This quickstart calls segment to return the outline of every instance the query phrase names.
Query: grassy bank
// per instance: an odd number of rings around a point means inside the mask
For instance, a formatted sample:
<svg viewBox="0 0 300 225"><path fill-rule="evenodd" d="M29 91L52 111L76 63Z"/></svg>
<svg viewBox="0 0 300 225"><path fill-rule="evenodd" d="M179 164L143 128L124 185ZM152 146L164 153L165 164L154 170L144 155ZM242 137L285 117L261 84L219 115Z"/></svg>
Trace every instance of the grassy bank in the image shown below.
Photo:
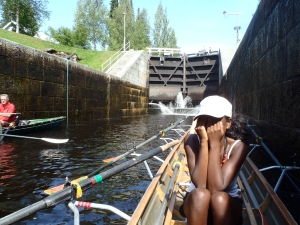
<svg viewBox="0 0 300 225"><path fill-rule="evenodd" d="M44 51L45 50L51 48L51 49L55 49L57 51L61 51L71 53L76 53L80 60L79 63L82 64L87 65L88 67L96 69L101 71L101 65L115 53L116 52L110 51L100 51L86 50L79 48L71 47L53 43L46 41L41 40L36 38L21 34L18 34L14 32L7 31L3 29L0 29L0 38L3 38L32 48Z"/></svg>

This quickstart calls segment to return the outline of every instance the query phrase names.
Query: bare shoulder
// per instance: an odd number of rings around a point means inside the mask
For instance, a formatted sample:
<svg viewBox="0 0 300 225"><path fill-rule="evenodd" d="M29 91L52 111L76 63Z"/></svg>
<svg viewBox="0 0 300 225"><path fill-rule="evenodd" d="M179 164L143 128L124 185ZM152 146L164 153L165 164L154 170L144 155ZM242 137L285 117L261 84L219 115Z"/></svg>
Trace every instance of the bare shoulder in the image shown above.
<svg viewBox="0 0 300 225"><path fill-rule="evenodd" d="M230 149L233 146L231 153L232 158L235 155L246 157L246 154L247 156L249 150L248 145L243 142L239 140L231 139L233 138L228 138L228 144Z"/></svg>
<svg viewBox="0 0 300 225"><path fill-rule="evenodd" d="M185 137L184 142L184 144L187 145L198 143L199 143L198 135L196 134L189 134Z"/></svg>
<svg viewBox="0 0 300 225"><path fill-rule="evenodd" d="M197 153L197 152L199 148L199 142L198 135L196 134L189 134L186 138L185 136L184 142L184 146L187 153L188 154L193 152L194 154Z"/></svg>

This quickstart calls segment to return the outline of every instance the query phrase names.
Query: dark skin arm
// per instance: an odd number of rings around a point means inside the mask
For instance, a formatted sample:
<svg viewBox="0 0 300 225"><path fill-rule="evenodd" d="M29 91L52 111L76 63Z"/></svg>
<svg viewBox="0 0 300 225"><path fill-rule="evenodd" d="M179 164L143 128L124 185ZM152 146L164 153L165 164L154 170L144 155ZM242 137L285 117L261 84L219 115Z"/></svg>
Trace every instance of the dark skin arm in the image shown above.
<svg viewBox="0 0 300 225"><path fill-rule="evenodd" d="M191 133L197 133L197 135L195 134L190 134L185 143L185 149L187 153L187 158L189 170L191 175L191 179L193 183L196 187L206 188L207 184L208 157L209 156L208 149L208 137L204 126L198 126L199 122L202 123L203 119L197 119L197 121L194 121L192 125L191 131ZM200 145L199 142L198 135L200 138ZM196 128L192 130L195 126Z"/></svg>
<svg viewBox="0 0 300 225"><path fill-rule="evenodd" d="M220 152L224 147L224 140L226 128L223 123L227 122L222 120L209 126L205 121L207 129L204 129L204 126L197 126L204 123L200 121L197 125L196 132L203 141L199 142L197 135L191 134L185 139L185 148L187 155L188 165L190 172L192 181L196 187L201 187L208 188L211 193L225 190L233 180L247 155L248 151L247 145L242 142L237 143L234 147L231 153L230 158L221 168L220 165ZM232 145L234 141L233 139L229 139L229 144ZM208 140L205 145L205 136ZM204 147L208 145L208 148Z"/></svg>
<svg viewBox="0 0 300 225"><path fill-rule="evenodd" d="M191 175L191 179L195 186L198 187L206 188L207 184L207 180L208 160L208 142L207 138L202 138L200 139L200 143L199 145L199 140L196 134L190 134L185 143L185 149L187 154L187 158L189 170ZM203 127L201 132L205 131L205 128Z"/></svg>
<svg viewBox="0 0 300 225"><path fill-rule="evenodd" d="M222 150L221 143L224 143L224 139L225 131L223 124L224 121L219 121L218 123L208 128L207 131L210 143L209 153L210 152L209 158L208 169L208 190L212 193L219 191L223 191L227 188L234 178L238 172L238 171L247 155L248 151L247 145L242 142L238 142L233 148L230 157L224 165L220 168L220 151ZM232 144L235 142L232 138L228 141Z"/></svg>

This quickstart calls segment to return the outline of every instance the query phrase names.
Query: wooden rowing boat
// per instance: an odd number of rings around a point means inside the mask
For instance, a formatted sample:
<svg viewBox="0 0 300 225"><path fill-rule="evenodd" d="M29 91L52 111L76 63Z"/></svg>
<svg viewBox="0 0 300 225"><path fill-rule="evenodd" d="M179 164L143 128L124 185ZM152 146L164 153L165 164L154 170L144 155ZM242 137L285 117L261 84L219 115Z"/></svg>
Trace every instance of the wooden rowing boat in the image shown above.
<svg viewBox="0 0 300 225"><path fill-rule="evenodd" d="M60 127L63 123L65 119L64 115L59 117L47 118L39 119L35 119L23 121L24 122L23 124L25 125L20 125L13 127L3 127L2 130L3 133L12 134L21 134L28 133L32 131L38 131L42 130L55 128ZM8 131L6 130L9 129Z"/></svg>
<svg viewBox="0 0 300 225"><path fill-rule="evenodd" d="M186 224L186 220L179 213L178 209L182 203L190 181L189 171L188 171L186 155L183 143L184 136L180 139L180 143L168 156L153 179L133 214L128 224L142 224L147 225L158 224L175 225ZM243 206L243 225L248 225L263 224L274 225L297 224L277 195L261 173L254 164L249 157L247 157L240 171L238 179L238 184L241 190L241 195L244 201Z"/></svg>

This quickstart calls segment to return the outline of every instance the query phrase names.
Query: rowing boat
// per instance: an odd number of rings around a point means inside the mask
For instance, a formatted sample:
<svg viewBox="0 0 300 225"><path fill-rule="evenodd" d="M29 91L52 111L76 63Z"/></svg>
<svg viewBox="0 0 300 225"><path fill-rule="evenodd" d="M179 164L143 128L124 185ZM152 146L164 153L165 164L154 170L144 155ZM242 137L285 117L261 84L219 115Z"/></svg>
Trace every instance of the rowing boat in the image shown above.
<svg viewBox="0 0 300 225"><path fill-rule="evenodd" d="M187 165L187 159L183 143L184 135L175 149L174 148L160 168L156 175L153 179L133 214L128 224L132 225L139 224L144 224L148 225L157 224L175 225L186 224L186 219L179 214L179 208L191 182ZM244 217L243 225L267 224L274 225L297 224L284 205L272 188L258 169L254 164L249 157L247 157L239 173L238 179L238 183L243 201L243 219Z"/></svg>
<svg viewBox="0 0 300 225"><path fill-rule="evenodd" d="M40 119L24 120L19 122L20 125L13 127L3 127L2 130L3 133L12 134L21 134L28 133L32 131L38 131L42 130L55 128L60 127L63 123L65 119L64 115L59 117L47 118Z"/></svg>

